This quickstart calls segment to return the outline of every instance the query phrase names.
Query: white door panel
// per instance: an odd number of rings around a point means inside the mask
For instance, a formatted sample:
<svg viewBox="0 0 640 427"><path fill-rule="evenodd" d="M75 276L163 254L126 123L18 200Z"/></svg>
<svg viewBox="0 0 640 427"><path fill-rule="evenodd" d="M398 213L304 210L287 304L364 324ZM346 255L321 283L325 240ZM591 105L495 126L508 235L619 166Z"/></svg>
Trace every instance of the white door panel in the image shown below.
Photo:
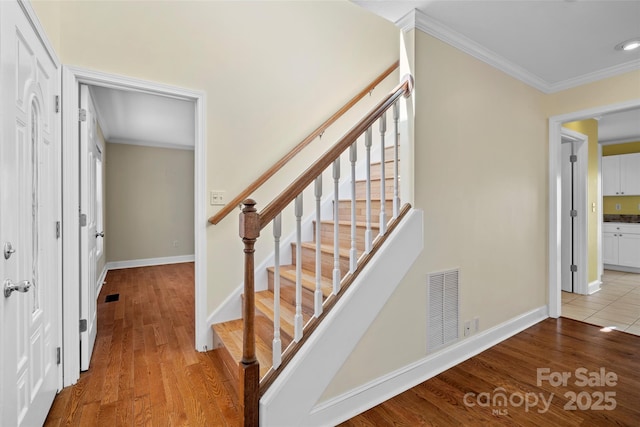
<svg viewBox="0 0 640 427"><path fill-rule="evenodd" d="M60 156L58 119L55 110L55 99L59 86L59 69L49 56L18 3L2 1L0 5L0 105L1 128L0 166L0 247L10 242L15 252L0 256L0 278L2 285L19 284L19 290L0 296L1 339L0 362L0 426L23 426L42 425L56 393L60 377L57 353L60 342L60 280L60 243L56 234L56 223L59 219L60 190L59 186Z"/></svg>
<svg viewBox="0 0 640 427"><path fill-rule="evenodd" d="M97 259L96 254L97 250L96 239L99 238L97 229L96 170L96 162L99 157L99 152L97 148L97 120L94 106L88 86L80 85L80 101L81 109L85 110L85 120L80 122L80 161L81 211L86 217L86 225L81 227L81 286L80 293L81 319L86 322L86 331L81 332L81 351L80 366L82 371L88 370L97 333Z"/></svg>

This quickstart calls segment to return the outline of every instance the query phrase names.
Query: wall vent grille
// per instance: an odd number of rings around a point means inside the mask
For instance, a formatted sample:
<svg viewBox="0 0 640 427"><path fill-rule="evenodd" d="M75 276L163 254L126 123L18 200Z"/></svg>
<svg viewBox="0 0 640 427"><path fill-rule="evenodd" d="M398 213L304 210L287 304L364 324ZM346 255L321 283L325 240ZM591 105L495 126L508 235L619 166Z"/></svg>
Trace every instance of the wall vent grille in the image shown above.
<svg viewBox="0 0 640 427"><path fill-rule="evenodd" d="M455 269L442 272L432 273L427 276L428 292L428 300L427 351L432 352L447 344L452 342L458 339L459 303L459 269Z"/></svg>

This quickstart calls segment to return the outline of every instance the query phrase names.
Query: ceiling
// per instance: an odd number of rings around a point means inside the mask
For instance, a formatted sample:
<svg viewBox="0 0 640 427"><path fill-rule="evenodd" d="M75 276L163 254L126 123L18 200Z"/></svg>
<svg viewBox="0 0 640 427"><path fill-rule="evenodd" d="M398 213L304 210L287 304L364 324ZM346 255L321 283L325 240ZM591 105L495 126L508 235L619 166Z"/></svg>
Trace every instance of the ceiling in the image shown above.
<svg viewBox="0 0 640 427"><path fill-rule="evenodd" d="M426 0L412 1L370 0L352 0L353 2L394 23L405 30L416 28L444 41L528 84L548 94L629 71L640 69L640 49L628 52L613 49L616 45L629 39L640 37L640 1L586 1L582 0L510 1L464 1ZM634 110L600 117L599 120L599 141L604 142L626 142L640 139L640 111Z"/></svg>
<svg viewBox="0 0 640 427"><path fill-rule="evenodd" d="M195 104L191 101L139 92L92 86L91 93L97 111L98 119L105 138L109 142L177 149L193 149L195 140Z"/></svg>

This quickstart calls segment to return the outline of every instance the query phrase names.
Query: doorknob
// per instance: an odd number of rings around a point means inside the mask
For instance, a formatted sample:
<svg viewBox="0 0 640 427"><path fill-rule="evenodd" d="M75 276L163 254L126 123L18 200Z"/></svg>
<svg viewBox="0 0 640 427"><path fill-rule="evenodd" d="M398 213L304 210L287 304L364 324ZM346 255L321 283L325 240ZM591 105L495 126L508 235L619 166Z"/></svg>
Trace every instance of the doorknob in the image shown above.
<svg viewBox="0 0 640 427"><path fill-rule="evenodd" d="M3 284L4 292L4 296L9 297L15 290L22 293L26 293L30 288L33 284L28 280L24 280L16 284L13 283L10 279L6 279Z"/></svg>
<svg viewBox="0 0 640 427"><path fill-rule="evenodd" d="M4 247L4 257L6 260L10 258L13 253L15 253L15 249L12 246L11 242L5 242Z"/></svg>
<svg viewBox="0 0 640 427"><path fill-rule="evenodd" d="M98 237L103 237L104 239L104 231L100 232L99 232L95 234L96 239Z"/></svg>

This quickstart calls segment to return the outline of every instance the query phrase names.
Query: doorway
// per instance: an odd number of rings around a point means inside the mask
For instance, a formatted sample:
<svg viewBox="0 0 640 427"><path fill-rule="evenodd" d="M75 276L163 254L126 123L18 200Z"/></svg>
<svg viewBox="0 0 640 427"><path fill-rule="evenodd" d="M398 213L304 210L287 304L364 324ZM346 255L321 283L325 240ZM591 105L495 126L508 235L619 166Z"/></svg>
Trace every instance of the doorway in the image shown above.
<svg viewBox="0 0 640 427"><path fill-rule="evenodd" d="M206 323L206 214L205 203L206 163L205 130L206 102L204 93L126 77L106 74L74 67L64 66L63 71L63 124L63 137L68 142L63 148L63 188L78 188L81 178L78 169L71 166L79 164L78 137L77 125L79 118L79 89L81 84L97 87L142 93L192 102L195 109L194 134L194 209L195 301L195 348L202 351L211 348L211 339ZM64 364L64 386L73 385L80 377L80 336L77 328L73 328L67 325L78 325L80 308L80 263L81 249L78 243L80 236L80 220L77 210L68 208L62 212L67 234L64 242L65 260L63 268L66 279L64 285L64 316L63 323L65 327L63 360ZM79 192L69 191L63 194L63 207L80 206Z"/></svg>
<svg viewBox="0 0 640 427"><path fill-rule="evenodd" d="M563 292L586 294L588 289L587 218L588 207L587 202L588 182L587 175L588 153L588 136L563 127L561 131L561 172L562 190L561 201L562 205L561 242L562 251L561 286Z"/></svg>
<svg viewBox="0 0 640 427"><path fill-rule="evenodd" d="M620 112L640 108L640 98L635 100L604 106L597 107L566 114L549 117L549 289L549 298L548 302L549 316L556 318L561 315L561 286L562 280L561 275L562 269L561 244L562 230L561 177L561 129L563 123L587 119L600 116L604 114ZM602 207L596 207L598 216L602 217ZM598 253L601 254L601 241L598 245ZM598 232L602 229L600 225Z"/></svg>

